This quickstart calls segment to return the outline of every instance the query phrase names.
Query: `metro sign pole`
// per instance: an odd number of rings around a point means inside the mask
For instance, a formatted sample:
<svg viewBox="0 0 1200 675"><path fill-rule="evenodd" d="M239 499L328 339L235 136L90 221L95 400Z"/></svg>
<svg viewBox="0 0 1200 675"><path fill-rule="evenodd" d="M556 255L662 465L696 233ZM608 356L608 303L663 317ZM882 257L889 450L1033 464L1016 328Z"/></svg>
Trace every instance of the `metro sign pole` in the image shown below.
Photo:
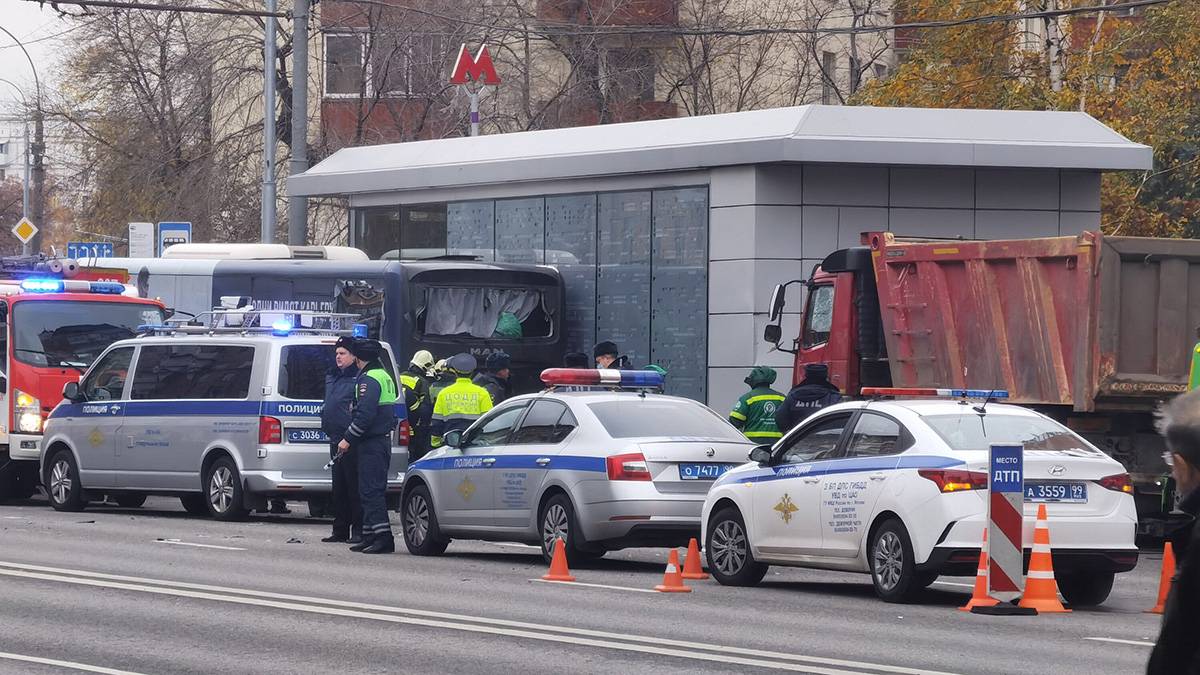
<svg viewBox="0 0 1200 675"><path fill-rule="evenodd" d="M496 71L486 44L482 45L474 57L470 55L464 42L460 48L449 83L459 85L466 90L470 103L470 136L479 136L479 96L484 86L501 84L501 80Z"/></svg>

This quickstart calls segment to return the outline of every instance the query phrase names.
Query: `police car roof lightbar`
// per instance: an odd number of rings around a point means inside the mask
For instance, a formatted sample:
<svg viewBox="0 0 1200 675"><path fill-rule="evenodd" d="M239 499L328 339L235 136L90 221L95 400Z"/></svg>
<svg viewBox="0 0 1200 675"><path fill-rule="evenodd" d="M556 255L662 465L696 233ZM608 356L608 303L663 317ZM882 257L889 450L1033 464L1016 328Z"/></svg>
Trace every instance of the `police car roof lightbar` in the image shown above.
<svg viewBox="0 0 1200 675"><path fill-rule="evenodd" d="M551 368L541 372L541 380L550 387L574 385L640 389L644 388L661 389L665 382L664 376L654 371L645 370L585 369Z"/></svg>
<svg viewBox="0 0 1200 675"><path fill-rule="evenodd" d="M1001 399L1006 399L1010 396L1006 390L974 389L928 388L868 387L863 387L860 394L865 397L898 396L923 397Z"/></svg>

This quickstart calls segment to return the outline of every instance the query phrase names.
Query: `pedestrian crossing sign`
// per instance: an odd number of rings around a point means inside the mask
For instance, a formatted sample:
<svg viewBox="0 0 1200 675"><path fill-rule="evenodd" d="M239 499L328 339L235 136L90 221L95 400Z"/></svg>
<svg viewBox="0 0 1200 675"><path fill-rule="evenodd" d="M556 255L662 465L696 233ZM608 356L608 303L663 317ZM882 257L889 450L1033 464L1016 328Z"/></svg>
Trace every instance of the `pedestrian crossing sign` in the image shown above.
<svg viewBox="0 0 1200 675"><path fill-rule="evenodd" d="M29 243L38 232L39 228L28 219L23 217L16 224L11 230L21 243L25 244Z"/></svg>

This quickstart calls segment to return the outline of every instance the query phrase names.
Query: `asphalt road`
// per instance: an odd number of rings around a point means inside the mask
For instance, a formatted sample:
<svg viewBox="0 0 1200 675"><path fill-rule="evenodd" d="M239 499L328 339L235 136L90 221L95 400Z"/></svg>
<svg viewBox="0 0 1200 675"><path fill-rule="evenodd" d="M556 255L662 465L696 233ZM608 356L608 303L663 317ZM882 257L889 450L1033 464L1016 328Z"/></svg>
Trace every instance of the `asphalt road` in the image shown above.
<svg viewBox="0 0 1200 675"><path fill-rule="evenodd" d="M824 673L1037 673L1052 675L1142 672L1160 619L1141 611L1153 604L1161 556L1147 553L1135 571L1119 576L1112 596L1101 609L1034 617L984 617L954 610L968 598L970 579L952 578L937 582L916 605L888 605L876 599L865 575L773 568L761 588L739 589L698 580L688 595L645 592L661 581L665 551L644 549L613 553L590 568L573 570L580 584L555 584L533 581L546 571L535 549L519 545L454 542L444 557L364 556L318 540L328 533L328 521L304 518L304 505L293 505L299 516L257 516L243 523L221 523L185 515L175 499L153 498L141 509L94 506L79 514L57 513L38 500L0 507L0 673L126 672L147 673L592 673L801 672Z"/></svg>

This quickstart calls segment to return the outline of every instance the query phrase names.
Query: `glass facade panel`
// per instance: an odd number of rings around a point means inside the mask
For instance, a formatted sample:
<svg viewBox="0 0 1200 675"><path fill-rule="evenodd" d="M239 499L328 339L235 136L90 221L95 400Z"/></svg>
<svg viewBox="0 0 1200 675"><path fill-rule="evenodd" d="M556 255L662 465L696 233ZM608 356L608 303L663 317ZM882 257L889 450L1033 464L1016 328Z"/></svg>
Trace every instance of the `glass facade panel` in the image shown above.
<svg viewBox="0 0 1200 675"><path fill-rule="evenodd" d="M490 200L450 203L447 207L446 236L447 250L449 254L477 255L483 260L495 260L495 202Z"/></svg>
<svg viewBox="0 0 1200 675"><path fill-rule="evenodd" d="M596 341L596 235L597 199L595 194L546 197L546 262L556 267L563 276L566 296L566 317L567 351L590 353Z"/></svg>
<svg viewBox="0 0 1200 675"><path fill-rule="evenodd" d="M498 200L495 204L495 221L496 261L510 263L539 264L545 261L545 200L541 198Z"/></svg>
<svg viewBox="0 0 1200 675"><path fill-rule="evenodd" d="M375 207L356 210L354 245L366 252L371 259L382 258L387 252L400 248L400 207L395 206Z"/></svg>
<svg viewBox="0 0 1200 675"><path fill-rule="evenodd" d="M447 251L447 206L443 204L408 205L402 208L401 216L402 222L400 238L402 257L406 259L418 259L444 255Z"/></svg>
<svg viewBox="0 0 1200 675"><path fill-rule="evenodd" d="M613 340L634 368L649 364L650 352L651 236L651 192L601 193L598 198L597 234L598 238L597 325L597 340Z"/></svg>
<svg viewBox="0 0 1200 675"><path fill-rule="evenodd" d="M667 370L666 393L706 401L707 319L707 231L707 190L703 188L656 190L653 194L653 274L651 288L651 361Z"/></svg>

